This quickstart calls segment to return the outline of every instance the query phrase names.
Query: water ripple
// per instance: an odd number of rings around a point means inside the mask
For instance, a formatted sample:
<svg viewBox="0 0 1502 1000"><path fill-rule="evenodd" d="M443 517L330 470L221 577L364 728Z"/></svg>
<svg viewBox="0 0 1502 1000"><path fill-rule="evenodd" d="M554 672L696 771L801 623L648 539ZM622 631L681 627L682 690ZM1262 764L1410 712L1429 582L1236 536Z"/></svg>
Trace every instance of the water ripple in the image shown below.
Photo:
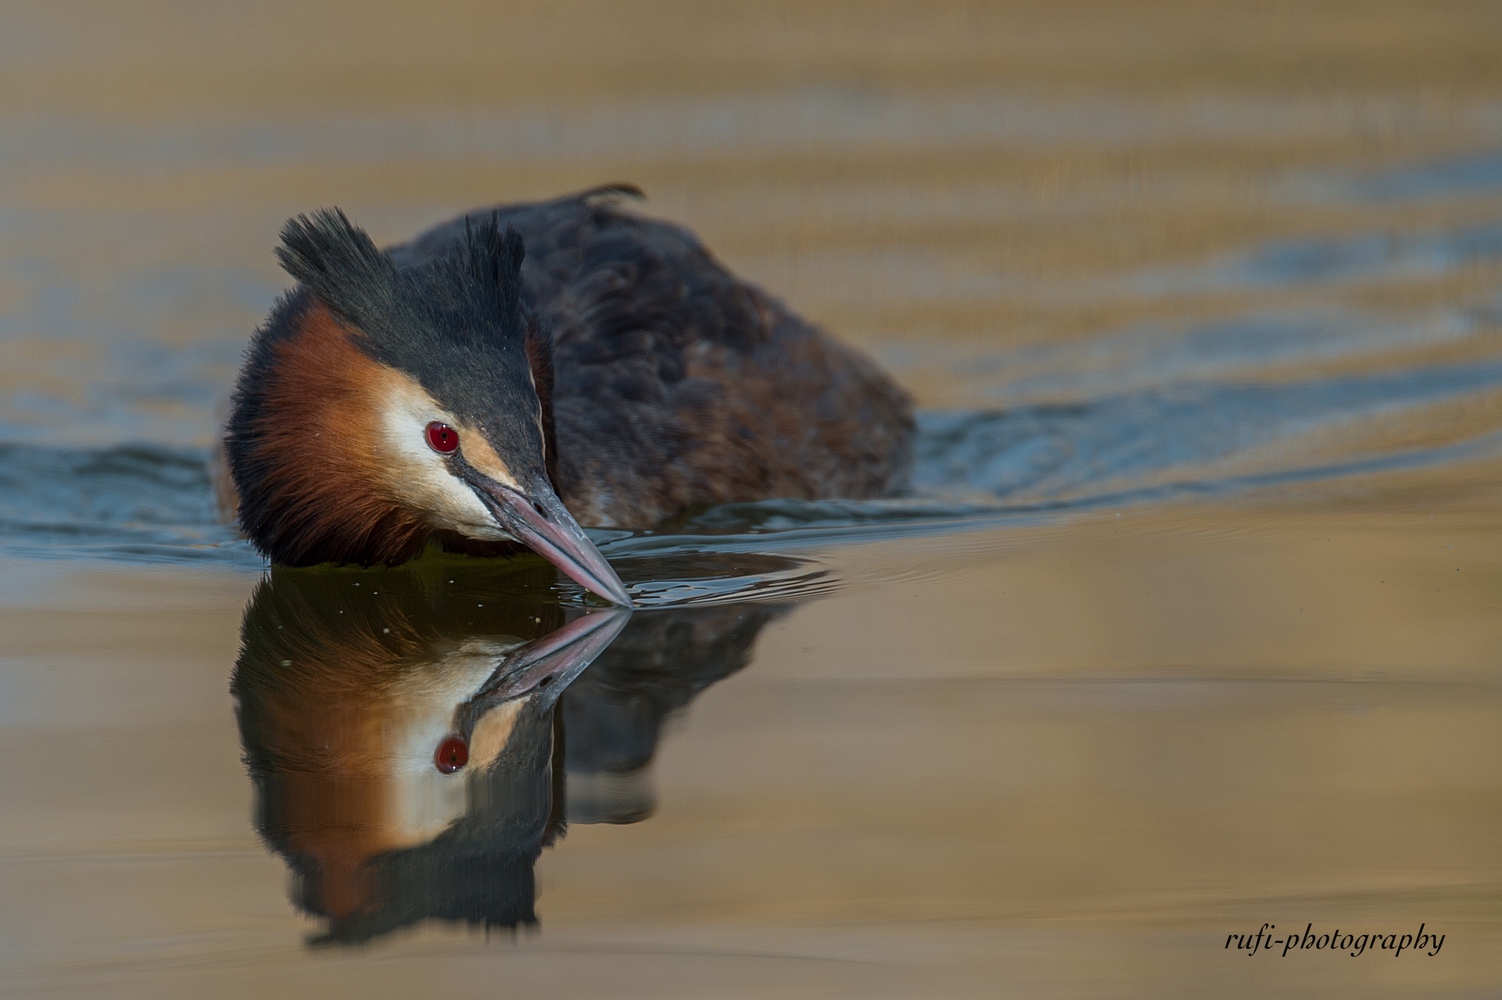
<svg viewBox="0 0 1502 1000"><path fill-rule="evenodd" d="M1434 408L1485 400L1502 388L1502 358L1467 363L1289 381L1191 381L1149 386L1076 402L1029 404L1002 410L929 411L921 414L913 492L904 497L877 501L774 501L724 505L699 514L672 533L596 532L596 539L613 558L632 560L634 579L668 579L641 594L647 604L714 603L737 595L769 600L833 586L821 565L800 563L771 572L735 561L747 553L807 550L836 544L1009 523L1032 523L1099 507L1154 502L1471 458L1502 452L1502 430L1466 424L1446 434ZM257 569L263 561L215 516L204 450L135 444L98 448L55 448L0 443L0 551L15 555L145 562L206 562ZM1426 431L1425 443L1394 446L1382 432L1394 423ZM710 554L727 562L698 564L695 554Z"/></svg>

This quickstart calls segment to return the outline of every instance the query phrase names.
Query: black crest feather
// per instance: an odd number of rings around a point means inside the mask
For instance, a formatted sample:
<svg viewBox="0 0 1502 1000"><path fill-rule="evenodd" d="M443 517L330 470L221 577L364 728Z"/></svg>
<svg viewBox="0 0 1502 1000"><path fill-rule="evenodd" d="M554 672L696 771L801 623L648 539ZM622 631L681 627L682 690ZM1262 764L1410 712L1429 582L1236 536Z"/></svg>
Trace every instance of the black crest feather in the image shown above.
<svg viewBox="0 0 1502 1000"><path fill-rule="evenodd" d="M456 280L446 284L466 286L482 312L498 317L506 325L515 324L521 317L521 270L525 255L522 237L509 225L502 232L497 212L477 228L472 218L465 218L465 238L450 254L435 261L433 267L452 271Z"/></svg>
<svg viewBox="0 0 1502 1000"><path fill-rule="evenodd" d="M284 269L349 322L362 327L370 317L394 308L398 282L397 268L390 258L377 247L365 231L355 226L339 208L321 210L289 220L280 232L281 244L275 252Z"/></svg>
<svg viewBox="0 0 1502 1000"><path fill-rule="evenodd" d="M523 348L531 313L524 302L522 269L525 253L522 237L509 225L502 228L498 213L466 220L463 235L444 253L420 263L401 266L336 207L291 219L283 229L277 255L286 271L359 333L355 342L375 360L413 375L435 397L459 415L486 425L496 423L500 414L516 414L516 429L529 439L536 409Z"/></svg>

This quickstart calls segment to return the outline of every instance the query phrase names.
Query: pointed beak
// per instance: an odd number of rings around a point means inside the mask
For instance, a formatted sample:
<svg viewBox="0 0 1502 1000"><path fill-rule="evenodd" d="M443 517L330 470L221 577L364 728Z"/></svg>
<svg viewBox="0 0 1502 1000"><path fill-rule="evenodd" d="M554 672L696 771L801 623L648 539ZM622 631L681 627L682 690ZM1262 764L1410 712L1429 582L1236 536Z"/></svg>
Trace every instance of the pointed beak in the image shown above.
<svg viewBox="0 0 1502 1000"><path fill-rule="evenodd" d="M541 691L547 704L554 702L568 685L603 652L619 634L631 617L630 611L611 609L587 613L557 630L510 652L493 675L459 710L459 731L468 734L477 720L497 705Z"/></svg>
<svg viewBox="0 0 1502 1000"><path fill-rule="evenodd" d="M611 602L628 608L632 606L631 598L617 574L564 506L545 479L538 477L524 494L488 479L470 482L473 488L502 527L519 541L531 548L589 591Z"/></svg>

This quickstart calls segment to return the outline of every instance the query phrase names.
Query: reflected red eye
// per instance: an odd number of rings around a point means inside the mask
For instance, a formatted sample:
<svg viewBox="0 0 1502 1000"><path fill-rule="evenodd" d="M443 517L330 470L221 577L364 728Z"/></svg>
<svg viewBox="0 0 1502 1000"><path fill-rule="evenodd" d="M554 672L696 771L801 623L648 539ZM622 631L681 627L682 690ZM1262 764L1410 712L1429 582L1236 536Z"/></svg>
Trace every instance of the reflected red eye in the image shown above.
<svg viewBox="0 0 1502 1000"><path fill-rule="evenodd" d="M438 770L445 774L451 774L466 766L468 759L468 748L466 743L461 737L451 736L440 743L436 752L434 762Z"/></svg>
<svg viewBox="0 0 1502 1000"><path fill-rule="evenodd" d="M458 434L453 428L446 424L439 422L432 422L427 425L426 432L427 440L431 448L440 453L448 454L456 450L459 442Z"/></svg>

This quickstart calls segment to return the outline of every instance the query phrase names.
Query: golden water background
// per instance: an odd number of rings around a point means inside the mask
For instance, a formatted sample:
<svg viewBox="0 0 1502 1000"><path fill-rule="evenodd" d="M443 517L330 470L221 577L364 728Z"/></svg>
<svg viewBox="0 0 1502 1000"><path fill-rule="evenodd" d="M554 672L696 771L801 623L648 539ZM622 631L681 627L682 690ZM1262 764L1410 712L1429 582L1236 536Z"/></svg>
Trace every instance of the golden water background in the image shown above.
<svg viewBox="0 0 1502 1000"><path fill-rule="evenodd" d="M577 826L539 862L541 932L511 940L431 928L354 952L308 951L281 864L256 841L227 680L254 572L80 560L0 561L0 995L31 997L431 996L460 991L535 997L1473 996L1502 983L1502 594L1501 463L1487 453L1438 464L1075 514L1032 526L899 538L819 553L842 587L765 629L751 667L705 691L665 738L653 770L659 812L635 826ZM1172 329L1259 314L1305 313L1423 332L1378 350L1258 359L1255 377L1269 381L1483 361L1496 356L1498 259L1363 272L1337 282L1247 280L1237 264L1263 244L1455 231L1502 218L1502 186L1481 184L1436 199L1350 196L1384 171L1502 149L1502 7L1494 3L1159 3L398 4L8 2L0 12L0 412L7 441L207 443L241 343L282 285L269 250L283 218L336 203L386 241L465 208L626 179L649 191L647 211L691 225L726 262L889 363L929 409L1048 402L1085 386L1151 381L1155 354L1089 346L1142 323ZM1222 463L1228 475L1271 467L1287 456L1439 446L1497 429L1495 390L1335 428ZM1440 956L1236 955L1223 942L1268 922L1406 930L1422 921L1448 935ZM998 395L996 366L1035 377ZM1472 318L1464 336L1444 334L1458 310Z"/></svg>

